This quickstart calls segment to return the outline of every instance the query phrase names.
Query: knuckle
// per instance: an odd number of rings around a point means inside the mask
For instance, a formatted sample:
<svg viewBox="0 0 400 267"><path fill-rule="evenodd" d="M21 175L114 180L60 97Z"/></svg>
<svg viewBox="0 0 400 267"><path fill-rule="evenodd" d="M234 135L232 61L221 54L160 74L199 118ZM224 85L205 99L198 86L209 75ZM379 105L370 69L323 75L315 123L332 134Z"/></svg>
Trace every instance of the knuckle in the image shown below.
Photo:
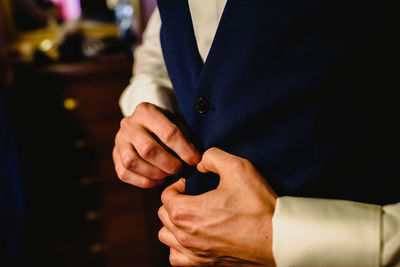
<svg viewBox="0 0 400 267"><path fill-rule="evenodd" d="M134 184L138 187L143 188L149 188L153 186L153 185L150 179L141 179L139 180Z"/></svg>
<svg viewBox="0 0 400 267"><path fill-rule="evenodd" d="M200 227L196 225L192 224L186 224L185 226L187 230L186 230L189 234L194 236L198 235L201 231Z"/></svg>
<svg viewBox="0 0 400 267"><path fill-rule="evenodd" d="M136 148L140 156L145 159L149 159L153 158L156 154L157 152L157 148L154 140L146 140L148 141L144 141L141 145Z"/></svg>
<svg viewBox="0 0 400 267"><path fill-rule="evenodd" d="M118 142L118 140L120 137L120 131L119 129L114 138L114 146L116 146Z"/></svg>
<svg viewBox="0 0 400 267"><path fill-rule="evenodd" d="M228 163L231 169L231 170L238 171L243 170L245 168L246 162L245 162L246 160L238 158L231 158Z"/></svg>
<svg viewBox="0 0 400 267"><path fill-rule="evenodd" d="M115 166L116 161L117 163L117 157L118 159L117 154L118 153L117 148L115 144L112 151L112 158Z"/></svg>
<svg viewBox="0 0 400 267"><path fill-rule="evenodd" d="M119 147L121 143L124 139L123 129L121 127L115 136L114 141L114 145L117 147Z"/></svg>
<svg viewBox="0 0 400 267"><path fill-rule="evenodd" d="M218 149L214 147L210 147L212 148L207 149L204 153L203 157L207 157L210 155L208 154L212 154L215 153Z"/></svg>
<svg viewBox="0 0 400 267"><path fill-rule="evenodd" d="M153 170L149 172L148 178L155 180L161 180L166 178L167 176L167 174L161 170Z"/></svg>
<svg viewBox="0 0 400 267"><path fill-rule="evenodd" d="M134 157L130 156L124 156L122 159L122 163L125 168L130 169L136 169L138 164L138 159Z"/></svg>
<svg viewBox="0 0 400 267"><path fill-rule="evenodd" d="M190 221L186 220L190 217L194 217L189 213L188 213L187 209L184 207L185 205L180 204L179 201L175 200L172 203L170 199L167 204L169 207L167 211L168 213L169 218L172 224L179 227L183 227L188 230L188 233L192 233L195 231L192 231Z"/></svg>
<svg viewBox="0 0 400 267"><path fill-rule="evenodd" d="M175 140L178 135L179 131L178 127L174 125L169 125L171 126L166 127L162 135L162 140L167 143L172 141Z"/></svg>
<svg viewBox="0 0 400 267"><path fill-rule="evenodd" d="M168 195L166 192L168 191L164 190L161 194L161 202L164 204L166 204L168 200L169 200Z"/></svg>
<svg viewBox="0 0 400 267"><path fill-rule="evenodd" d="M194 239L191 235L186 233L187 232L180 231L176 233L176 239L180 245L181 244L184 247L189 248L193 248L197 247L194 243Z"/></svg>
<svg viewBox="0 0 400 267"><path fill-rule="evenodd" d="M129 124L130 124L129 117L123 117L125 118L121 119L120 123L120 127L121 129L125 129L128 128Z"/></svg>
<svg viewBox="0 0 400 267"><path fill-rule="evenodd" d="M250 168L248 167L253 166L251 162L247 159L243 158L240 158L237 160L241 161L241 166L244 168Z"/></svg>
<svg viewBox="0 0 400 267"><path fill-rule="evenodd" d="M185 207L186 206L181 204L176 200L175 199L173 203L169 202L168 205L169 205L168 214L169 217L171 222L175 225L179 227L191 228L190 227L190 223L188 223L187 218L191 216L190 215Z"/></svg>
<svg viewBox="0 0 400 267"><path fill-rule="evenodd" d="M157 212L158 217L161 218L162 214L162 207L164 206L160 206ZM160 231L161 233L161 230Z"/></svg>
<svg viewBox="0 0 400 267"><path fill-rule="evenodd" d="M126 169L120 168L116 168L116 172L119 179L124 182L128 182L126 181L129 180L129 177Z"/></svg>
<svg viewBox="0 0 400 267"><path fill-rule="evenodd" d="M158 232L158 238L162 243L166 244L167 238L165 237L167 233L166 234L167 230L164 225Z"/></svg>
<svg viewBox="0 0 400 267"><path fill-rule="evenodd" d="M148 112L152 106L152 104L146 102L142 102L138 104L135 109L134 114L137 113L135 114L140 114Z"/></svg>
<svg viewBox="0 0 400 267"><path fill-rule="evenodd" d="M182 216L181 215L181 211L176 207L172 207L169 212L169 216L172 223L176 225L177 223L178 225Z"/></svg>
<svg viewBox="0 0 400 267"><path fill-rule="evenodd" d="M149 179L142 177L136 177L134 173L130 172L129 170L124 167L120 166L122 167L115 167L116 174L120 181L136 186L140 188L150 188L155 186L155 185L151 179Z"/></svg>
<svg viewBox="0 0 400 267"><path fill-rule="evenodd" d="M173 163L169 164L171 166L168 166L167 172L170 174L176 174L180 172L182 168L182 166L181 162L177 161L177 163Z"/></svg>
<svg viewBox="0 0 400 267"><path fill-rule="evenodd" d="M201 155L194 149L190 151L189 150L189 155L187 159L185 160L188 164L193 166L199 163L201 159Z"/></svg>

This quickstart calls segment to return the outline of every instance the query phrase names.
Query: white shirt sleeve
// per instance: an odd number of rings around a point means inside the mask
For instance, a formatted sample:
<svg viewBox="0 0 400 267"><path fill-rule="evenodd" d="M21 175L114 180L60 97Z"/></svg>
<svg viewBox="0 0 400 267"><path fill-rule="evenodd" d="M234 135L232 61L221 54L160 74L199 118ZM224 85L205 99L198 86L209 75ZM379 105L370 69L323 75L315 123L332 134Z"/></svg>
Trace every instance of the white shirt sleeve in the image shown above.
<svg viewBox="0 0 400 267"><path fill-rule="evenodd" d="M273 249L274 257L278 267L295 266L305 266L309 267L320 266L332 266L339 267L343 266L356 267L400 266L400 203L384 206L372 205L349 201L292 197L279 197L273 219Z"/></svg>
<svg viewBox="0 0 400 267"><path fill-rule="evenodd" d="M383 206L382 233L382 247L381 258L382 266L387 266L400 267L400 203L395 204Z"/></svg>
<svg viewBox="0 0 400 267"><path fill-rule="evenodd" d="M142 102L148 102L173 112L175 111L175 95L165 66L159 37L161 25L161 20L157 7L153 12L149 20L143 35L143 42L135 49L134 54L133 75L129 85L125 89L122 94L119 102L121 110L124 116L131 115L137 105Z"/></svg>

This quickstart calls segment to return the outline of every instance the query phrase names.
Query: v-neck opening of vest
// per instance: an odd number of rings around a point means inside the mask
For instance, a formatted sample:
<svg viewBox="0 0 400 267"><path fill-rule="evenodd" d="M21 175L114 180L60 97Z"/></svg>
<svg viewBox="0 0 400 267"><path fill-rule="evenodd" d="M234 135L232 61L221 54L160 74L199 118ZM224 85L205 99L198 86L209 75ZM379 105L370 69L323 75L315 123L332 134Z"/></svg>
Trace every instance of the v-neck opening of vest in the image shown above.
<svg viewBox="0 0 400 267"><path fill-rule="evenodd" d="M207 58L218 28L222 15L224 9L227 1L225 0L187 0L190 12L194 35L196 40L197 48L202 59L204 64Z"/></svg>

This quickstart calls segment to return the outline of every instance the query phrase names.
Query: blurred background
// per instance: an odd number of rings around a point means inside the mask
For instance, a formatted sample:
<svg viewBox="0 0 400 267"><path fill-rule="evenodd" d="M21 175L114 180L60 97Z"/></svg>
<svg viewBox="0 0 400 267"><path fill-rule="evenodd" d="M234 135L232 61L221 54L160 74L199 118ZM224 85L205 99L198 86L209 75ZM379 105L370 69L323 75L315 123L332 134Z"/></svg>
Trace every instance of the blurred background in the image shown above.
<svg viewBox="0 0 400 267"><path fill-rule="evenodd" d="M149 17L156 4L156 0L0 0L0 262L0 266L114 266L167 266L168 249L158 241L157 233L161 226L157 218L161 188L144 190L122 183L115 174L111 155L115 135L122 117L118 104L119 95L128 84L132 74L132 52L141 40L141 35Z"/></svg>

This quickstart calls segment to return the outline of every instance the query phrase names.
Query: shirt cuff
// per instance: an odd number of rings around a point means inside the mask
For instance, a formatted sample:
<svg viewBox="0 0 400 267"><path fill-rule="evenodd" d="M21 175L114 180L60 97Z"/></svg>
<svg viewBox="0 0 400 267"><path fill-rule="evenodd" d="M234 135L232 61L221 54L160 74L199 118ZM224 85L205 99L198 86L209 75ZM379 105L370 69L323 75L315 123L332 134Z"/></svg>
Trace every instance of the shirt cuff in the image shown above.
<svg viewBox="0 0 400 267"><path fill-rule="evenodd" d="M169 80L160 78L153 77L148 74L141 74L136 76L131 82L129 86L124 90L120 98L119 102L121 110L124 116L127 116L132 114L138 104L142 102L146 102L151 103L161 108L169 111L173 113L176 111L176 101L174 91L173 91L171 82Z"/></svg>
<svg viewBox="0 0 400 267"><path fill-rule="evenodd" d="M333 266L337 267L346 266L375 267L380 265L380 242L381 210L380 206L341 200L318 199L294 197L283 197L278 198L273 220L273 254L278 267L295 266Z"/></svg>
<svg viewBox="0 0 400 267"><path fill-rule="evenodd" d="M383 221L382 228L383 232L382 253L382 266L400 267L400 201L399 203L383 206Z"/></svg>

